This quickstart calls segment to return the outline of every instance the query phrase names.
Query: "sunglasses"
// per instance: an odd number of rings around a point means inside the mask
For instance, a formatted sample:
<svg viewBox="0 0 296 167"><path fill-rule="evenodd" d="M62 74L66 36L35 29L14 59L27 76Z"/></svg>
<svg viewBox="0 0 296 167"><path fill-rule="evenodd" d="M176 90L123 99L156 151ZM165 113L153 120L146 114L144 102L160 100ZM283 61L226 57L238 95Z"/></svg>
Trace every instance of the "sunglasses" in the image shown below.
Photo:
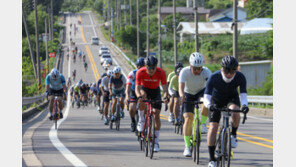
<svg viewBox="0 0 296 167"><path fill-rule="evenodd" d="M223 68L224 73L229 74L234 74L236 71L236 69Z"/></svg>
<svg viewBox="0 0 296 167"><path fill-rule="evenodd" d="M200 71L202 68L203 67L192 67L193 71Z"/></svg>
<svg viewBox="0 0 296 167"><path fill-rule="evenodd" d="M147 66L148 71L149 70L153 70L156 69L156 66Z"/></svg>

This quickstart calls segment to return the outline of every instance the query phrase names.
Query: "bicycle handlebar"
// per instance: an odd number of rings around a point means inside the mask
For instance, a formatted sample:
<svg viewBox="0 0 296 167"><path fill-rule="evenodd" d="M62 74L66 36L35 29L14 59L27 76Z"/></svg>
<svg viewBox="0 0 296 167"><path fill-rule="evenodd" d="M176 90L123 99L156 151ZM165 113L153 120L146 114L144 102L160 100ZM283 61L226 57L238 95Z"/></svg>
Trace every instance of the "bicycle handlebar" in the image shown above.
<svg viewBox="0 0 296 167"><path fill-rule="evenodd" d="M229 112L235 112L240 113L240 112L244 114L243 121L242 119L242 124L246 123L245 122L246 119L247 121L247 118L246 113L245 113L241 110L235 110L227 108L218 108L219 111L231 113Z"/></svg>

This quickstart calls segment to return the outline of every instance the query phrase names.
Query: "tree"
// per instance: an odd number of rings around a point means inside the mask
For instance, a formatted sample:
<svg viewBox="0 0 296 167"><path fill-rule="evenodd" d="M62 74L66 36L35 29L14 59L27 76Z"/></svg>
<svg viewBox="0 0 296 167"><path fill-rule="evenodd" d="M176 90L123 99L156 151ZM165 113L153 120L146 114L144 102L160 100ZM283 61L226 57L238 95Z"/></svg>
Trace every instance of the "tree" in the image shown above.
<svg viewBox="0 0 296 167"><path fill-rule="evenodd" d="M171 14L166 17L164 19L162 22L165 26L166 24L167 29L167 32L172 33L173 31L173 14ZM176 16L176 26L178 26L180 22L183 22L181 21L185 22L189 20L185 17L183 17L181 13L177 13Z"/></svg>
<svg viewBox="0 0 296 167"><path fill-rule="evenodd" d="M207 8L220 9L224 9L232 7L233 1L234 0L205 0L205 7Z"/></svg>
<svg viewBox="0 0 296 167"><path fill-rule="evenodd" d="M248 0L246 7L247 11L247 16L250 20L251 19L259 17L264 17L273 18L273 0Z"/></svg>

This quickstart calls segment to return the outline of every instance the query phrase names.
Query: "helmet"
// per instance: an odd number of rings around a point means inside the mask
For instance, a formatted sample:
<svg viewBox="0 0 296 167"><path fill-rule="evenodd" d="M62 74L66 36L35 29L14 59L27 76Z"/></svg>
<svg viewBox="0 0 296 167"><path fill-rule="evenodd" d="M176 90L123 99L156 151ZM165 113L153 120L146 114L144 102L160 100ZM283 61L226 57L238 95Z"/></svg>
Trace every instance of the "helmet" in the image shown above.
<svg viewBox="0 0 296 167"><path fill-rule="evenodd" d="M156 67L158 62L157 58L153 56L149 56L145 58L145 65L152 67Z"/></svg>
<svg viewBox="0 0 296 167"><path fill-rule="evenodd" d="M235 69L236 70L238 66L238 62L236 58L232 56L226 56L222 58L221 66L224 68L233 69Z"/></svg>
<svg viewBox="0 0 296 167"><path fill-rule="evenodd" d="M184 67L182 63L183 62L177 62L179 63L175 64L175 71L180 67L184 68L182 67Z"/></svg>
<svg viewBox="0 0 296 167"><path fill-rule="evenodd" d="M198 67L202 67L204 64L204 60L202 54L198 52L195 52L191 54L190 57L189 61L191 66Z"/></svg>
<svg viewBox="0 0 296 167"><path fill-rule="evenodd" d="M112 76L114 72L112 71L114 70L108 70L107 72L107 76Z"/></svg>
<svg viewBox="0 0 296 167"><path fill-rule="evenodd" d="M118 66L116 66L113 71L115 72L113 73L121 73L121 68Z"/></svg>
<svg viewBox="0 0 296 167"><path fill-rule="evenodd" d="M50 76L51 79L57 79L59 76L59 71L55 68L54 67L51 71Z"/></svg>
<svg viewBox="0 0 296 167"><path fill-rule="evenodd" d="M96 87L96 83L94 82L92 85L92 87Z"/></svg>
<svg viewBox="0 0 296 167"><path fill-rule="evenodd" d="M145 60L144 62L145 58L141 57L137 59L136 65L142 67L145 65Z"/></svg>
<svg viewBox="0 0 296 167"><path fill-rule="evenodd" d="M180 67L176 69L175 68L175 72L178 77L180 73L183 68L184 67Z"/></svg>
<svg viewBox="0 0 296 167"><path fill-rule="evenodd" d="M86 85L87 84L83 83L82 82L81 87L86 87Z"/></svg>

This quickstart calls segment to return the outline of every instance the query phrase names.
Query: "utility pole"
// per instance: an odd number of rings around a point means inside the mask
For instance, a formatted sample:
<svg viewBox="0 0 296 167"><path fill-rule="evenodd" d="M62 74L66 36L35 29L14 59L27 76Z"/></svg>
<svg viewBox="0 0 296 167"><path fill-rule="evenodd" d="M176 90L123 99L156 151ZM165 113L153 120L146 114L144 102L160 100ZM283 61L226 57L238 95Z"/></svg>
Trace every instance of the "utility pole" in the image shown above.
<svg viewBox="0 0 296 167"><path fill-rule="evenodd" d="M130 0L129 3L130 17L130 25L132 25L132 0Z"/></svg>
<svg viewBox="0 0 296 167"><path fill-rule="evenodd" d="M174 41L174 61L176 65L178 61L177 52L177 46L176 31L176 0L173 0L173 25Z"/></svg>
<svg viewBox="0 0 296 167"><path fill-rule="evenodd" d="M110 19L110 7L109 4L110 6L109 0L107 0L107 21L111 20Z"/></svg>
<svg viewBox="0 0 296 167"><path fill-rule="evenodd" d="M126 0L124 0L124 7L125 5L124 12L124 21L125 19L124 24L124 25L126 29L127 21L127 14L126 16L127 12L126 6L127 8Z"/></svg>
<svg viewBox="0 0 296 167"><path fill-rule="evenodd" d="M196 27L195 30L195 49L197 53L199 51L198 36L198 5L197 0L194 0L194 13L195 27Z"/></svg>
<svg viewBox="0 0 296 167"><path fill-rule="evenodd" d="M48 74L49 70L49 64L48 49L48 41L47 26L47 20L45 17L45 37L46 51L46 74Z"/></svg>
<svg viewBox="0 0 296 167"><path fill-rule="evenodd" d="M158 18L159 16L158 21L158 55L159 63L159 67L162 68L162 63L161 48L161 0L158 0Z"/></svg>
<svg viewBox="0 0 296 167"><path fill-rule="evenodd" d="M111 6L111 40L113 43L112 39L114 39L114 35L113 24L113 6Z"/></svg>
<svg viewBox="0 0 296 167"><path fill-rule="evenodd" d="M139 27L139 20L140 22L139 13L139 0L136 0L137 10L136 16L137 14L136 18L137 16L136 20L137 18L137 55L139 59L140 56L140 37L139 30L140 32Z"/></svg>
<svg viewBox="0 0 296 167"><path fill-rule="evenodd" d="M37 68L38 84L38 89L40 94L42 92L40 92L41 90L41 77L40 73L41 75L40 70L41 72L40 64L39 49L39 39L38 24L37 6L37 0L34 0L35 16L35 29L36 45L36 54L37 64Z"/></svg>
<svg viewBox="0 0 296 167"><path fill-rule="evenodd" d="M237 58L237 0L234 0L233 5L233 24L234 28L233 35L233 56Z"/></svg>
<svg viewBox="0 0 296 167"><path fill-rule="evenodd" d="M149 0L147 0L147 34L146 39L147 37L146 43L147 49L146 47L147 53L146 57L150 56L149 55L149 48L150 50L149 45L149 35L150 37L149 30L149 26L150 28L149 23L149 16L150 18L149 13Z"/></svg>
<svg viewBox="0 0 296 167"><path fill-rule="evenodd" d="M53 25L53 19L54 21L53 14L53 0L51 0L51 38L52 42L54 38Z"/></svg>
<svg viewBox="0 0 296 167"><path fill-rule="evenodd" d="M122 26L122 22L121 9L121 0L119 0L118 9L119 7L118 11L119 9L119 22L120 30Z"/></svg>
<svg viewBox="0 0 296 167"><path fill-rule="evenodd" d="M34 71L35 80L37 80L37 71L34 57L33 53L32 44L31 46L30 36L27 25L26 16L23 8L23 4L22 6L22 10L23 20L24 24L27 37L29 48L31 59L33 65Z"/></svg>
<svg viewBox="0 0 296 167"><path fill-rule="evenodd" d="M49 40L51 41L52 40L51 37L51 31L52 33L51 28L51 20L50 22L51 18L50 11L51 13L50 8L48 4L47 9L48 17L47 15L48 19L48 24L49 28L48 26L49 34Z"/></svg>
<svg viewBox="0 0 296 167"><path fill-rule="evenodd" d="M119 16L118 11L119 13L118 8L118 2L117 1L119 0L115 0L115 4L116 14L116 21L117 25L116 23L117 30L119 30L119 23L118 25L119 20Z"/></svg>

